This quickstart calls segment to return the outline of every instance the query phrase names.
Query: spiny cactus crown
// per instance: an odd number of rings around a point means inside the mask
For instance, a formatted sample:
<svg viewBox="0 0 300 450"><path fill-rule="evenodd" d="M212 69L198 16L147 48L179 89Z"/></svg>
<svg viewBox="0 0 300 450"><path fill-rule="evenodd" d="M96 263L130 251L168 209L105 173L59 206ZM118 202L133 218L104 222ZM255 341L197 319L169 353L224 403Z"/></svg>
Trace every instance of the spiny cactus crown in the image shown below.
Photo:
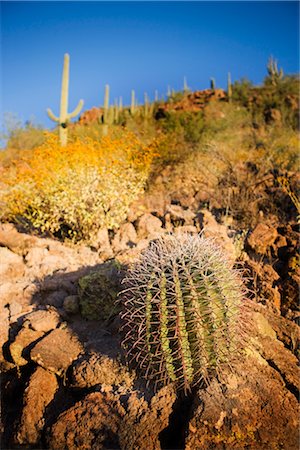
<svg viewBox="0 0 300 450"><path fill-rule="evenodd" d="M214 370L220 371L223 364L229 362L231 356L239 346L240 308L244 294L241 280L238 273L230 267L221 251L216 247L212 241L199 236L182 235L176 236L168 235L151 243L138 262L129 271L124 281L126 287L122 293L123 309L121 316L124 339L122 344L125 350L129 364L136 368L149 382L154 381L154 389L173 381L186 392L194 385L204 379L208 380Z"/></svg>

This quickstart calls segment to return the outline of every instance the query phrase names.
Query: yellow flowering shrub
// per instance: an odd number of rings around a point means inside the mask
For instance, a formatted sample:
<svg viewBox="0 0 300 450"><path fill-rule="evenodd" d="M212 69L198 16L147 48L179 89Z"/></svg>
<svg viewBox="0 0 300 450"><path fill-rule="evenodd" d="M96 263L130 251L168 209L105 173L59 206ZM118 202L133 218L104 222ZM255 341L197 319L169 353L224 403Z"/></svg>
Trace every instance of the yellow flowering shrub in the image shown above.
<svg viewBox="0 0 300 450"><path fill-rule="evenodd" d="M43 232L47 231L62 238L69 238L75 241L92 239L98 229L104 227L111 229L117 227L125 218L130 205L142 191L150 170L150 166L155 153L155 145L145 145L133 134L124 131L119 137L106 136L99 141L88 139L82 140L76 139L68 143L67 147L60 147L56 136L49 135L44 144L39 147L26 152L7 167L2 167L1 193L0 198L2 219L24 223Z"/></svg>

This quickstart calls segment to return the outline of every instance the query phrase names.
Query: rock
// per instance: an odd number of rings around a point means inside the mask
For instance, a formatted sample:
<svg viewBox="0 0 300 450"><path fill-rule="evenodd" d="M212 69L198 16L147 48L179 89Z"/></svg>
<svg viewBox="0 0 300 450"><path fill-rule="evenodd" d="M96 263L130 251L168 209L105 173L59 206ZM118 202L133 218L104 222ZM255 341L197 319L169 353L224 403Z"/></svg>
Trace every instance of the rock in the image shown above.
<svg viewBox="0 0 300 450"><path fill-rule="evenodd" d="M21 256L14 253L7 248L3 247L0 247L0 276L2 283L6 280L9 281L13 278L17 278L20 279L25 273L25 269L26 269L25 265Z"/></svg>
<svg viewBox="0 0 300 450"><path fill-rule="evenodd" d="M61 289L56 291L51 292L45 296L41 302L41 304L55 307L56 308L61 308L63 305L64 299L66 298L67 294L68 293L64 290Z"/></svg>
<svg viewBox="0 0 300 450"><path fill-rule="evenodd" d="M9 248L13 252L21 256L25 256L30 248L37 245L38 239L35 237L28 235L24 233L19 233L13 225L9 223L0 224L0 245Z"/></svg>
<svg viewBox="0 0 300 450"><path fill-rule="evenodd" d="M174 228L174 233L177 234L185 233L192 234L198 234L198 231L196 226L188 225L184 225L182 226L181 226Z"/></svg>
<svg viewBox="0 0 300 450"><path fill-rule="evenodd" d="M259 223L247 238L247 243L250 247L252 249L257 253L264 255L266 254L268 249L273 245L275 241L278 236L277 230L274 228L262 223Z"/></svg>
<svg viewBox="0 0 300 450"><path fill-rule="evenodd" d="M79 311L79 299L78 295L72 295L65 297L65 298L63 302L63 307L65 311L66 312L70 314L77 314Z"/></svg>
<svg viewBox="0 0 300 450"><path fill-rule="evenodd" d="M168 425L169 419L175 399L173 388L169 386L160 390L152 399L150 404L134 392L129 396L126 407L121 404L120 396L109 392L96 392L89 395L59 416L57 422L52 426L48 440L48 446L53 450L69 449L76 450L82 449L101 450L110 449L135 450L139 449L156 450L161 449L159 438L160 433Z"/></svg>
<svg viewBox="0 0 300 450"><path fill-rule="evenodd" d="M126 414L121 423L119 434L120 446L122 450L134 450L138 449L157 450L161 449L160 438L161 432L168 426L170 417L176 397L172 384L159 390L156 395L152 397L150 404L143 399L145 398L139 398L136 392L132 393L128 400Z"/></svg>
<svg viewBox="0 0 300 450"><path fill-rule="evenodd" d="M113 249L115 253L119 252L129 249L127 248L131 248L136 245L137 239L137 234L135 229L132 223L128 222L126 223L121 225L119 229L116 233L112 243Z"/></svg>
<svg viewBox="0 0 300 450"><path fill-rule="evenodd" d="M264 111L264 117L267 124L281 124L282 122L282 118L280 110L273 108L269 108Z"/></svg>
<svg viewBox="0 0 300 450"><path fill-rule="evenodd" d="M235 370L233 375L229 370L223 377L222 384L215 379L206 390L198 393L201 403L189 424L189 433L186 440L185 449L190 450L198 448L205 450L227 448L266 450L278 448L291 449L297 449L299 441L298 418L298 404L297 399L288 389L284 389L284 384L282 379L275 370L267 364L262 366L255 358L249 357L239 362L239 368Z"/></svg>
<svg viewBox="0 0 300 450"><path fill-rule="evenodd" d="M278 288L277 283L280 277L270 264L262 264L249 258L245 264L245 268L249 270L251 277L254 281L254 287L256 295L258 296L261 302L265 303L269 303L270 306L274 306L280 312L281 302L281 296Z"/></svg>
<svg viewBox="0 0 300 450"><path fill-rule="evenodd" d="M53 309L45 310L37 310L30 313L25 316L23 325L31 328L34 330L39 331L45 333L56 328L60 322L60 317L57 311Z"/></svg>
<svg viewBox="0 0 300 450"><path fill-rule="evenodd" d="M110 243L108 231L105 227L105 229L100 229L97 233L95 240L94 240L93 244L98 251L99 256L103 257L104 259L108 259L112 257L113 256L113 252Z"/></svg>
<svg viewBox="0 0 300 450"><path fill-rule="evenodd" d="M30 378L28 385L24 393L23 403L24 405L17 434L17 442L22 445L27 444L38 444L40 440L42 431L45 423L44 415L47 407L53 399L58 388L58 383L55 375L45 370L41 367L38 367Z"/></svg>
<svg viewBox="0 0 300 450"><path fill-rule="evenodd" d="M39 331L33 330L29 328L21 328L21 329L16 336L14 341L10 345L10 353L13 360L17 366L21 366L26 365L29 361L29 355L30 349L34 343L38 340L44 335L44 331Z"/></svg>
<svg viewBox="0 0 300 450"><path fill-rule="evenodd" d="M97 270L79 279L79 289L78 289L80 309L82 316L91 320L108 320L114 315L119 312L119 307L117 303L118 294L121 289L121 281L122 273L120 265L115 261L109 261L100 266Z"/></svg>
<svg viewBox="0 0 300 450"><path fill-rule="evenodd" d="M132 373L131 375L127 368L116 361L106 356L94 353L83 357L74 363L71 376L72 382L72 387L81 388L89 388L100 384L111 385L122 385L129 389L132 387L134 378Z"/></svg>
<svg viewBox="0 0 300 450"><path fill-rule="evenodd" d="M41 266L44 260L49 254L49 250L48 248L38 247L34 247L29 250L29 251L25 257L26 264L30 267Z"/></svg>
<svg viewBox="0 0 300 450"><path fill-rule="evenodd" d="M166 215L166 222L168 221L172 223L176 226L187 225L194 225L194 218L196 217L194 212L193 212L189 209L185 209L183 208L179 205L170 205L167 210Z"/></svg>
<svg viewBox="0 0 300 450"><path fill-rule="evenodd" d="M79 119L79 123L82 125L89 125L89 124L94 122L99 123L99 120L101 123L103 113L103 109L95 107L94 107L89 110L85 111L80 115Z"/></svg>
<svg viewBox="0 0 300 450"><path fill-rule="evenodd" d="M154 238L161 234L162 230L162 224L161 220L151 214L147 213L141 216L138 221L137 226L137 232L139 239L148 238Z"/></svg>
<svg viewBox="0 0 300 450"><path fill-rule="evenodd" d="M9 305L10 317L10 321L15 321L21 314L23 310L22 304L21 303L16 301L12 301Z"/></svg>
<svg viewBox="0 0 300 450"><path fill-rule="evenodd" d="M230 448L264 450L279 448L288 449L296 449L299 441L299 429L298 402L300 378L299 369L296 358L277 337L277 333L273 328L273 323L281 322L278 329L282 329L282 323L285 323L288 331L288 321L268 311L259 305L250 302L248 306L253 312L251 324L251 337L248 341L246 355L237 358L232 364L231 369L225 367L221 375L212 380L207 388L198 391L198 406L189 424L189 433L186 440L185 449L191 450L195 448L207 449L216 448ZM267 317L262 315L261 311L266 311Z"/></svg>
<svg viewBox="0 0 300 450"><path fill-rule="evenodd" d="M52 331L34 346L30 353L30 358L38 364L49 371L55 373L60 376L63 375L70 365L78 356L83 350L82 346L76 336L72 332L67 329L56 329Z"/></svg>
<svg viewBox="0 0 300 450"><path fill-rule="evenodd" d="M234 245L233 240L228 235L228 230L226 226L217 222L215 218L210 211L206 210L201 210L201 217L202 221L203 233L206 238L210 238L219 246L224 250L228 259L232 264L235 262L236 254L236 249Z"/></svg>
<svg viewBox="0 0 300 450"><path fill-rule="evenodd" d="M53 450L60 450L64 449L73 450L98 450L115 449L119 448L118 430L121 422L125 414L125 410L121 405L117 396L107 393L96 392L88 395L82 400L78 402L74 406L63 413L59 416L56 422L52 427L48 439L48 446Z"/></svg>
<svg viewBox="0 0 300 450"><path fill-rule="evenodd" d="M3 308L0 313L0 364L2 364L4 360L3 349L3 345L8 341L9 337L9 309L7 308Z"/></svg>

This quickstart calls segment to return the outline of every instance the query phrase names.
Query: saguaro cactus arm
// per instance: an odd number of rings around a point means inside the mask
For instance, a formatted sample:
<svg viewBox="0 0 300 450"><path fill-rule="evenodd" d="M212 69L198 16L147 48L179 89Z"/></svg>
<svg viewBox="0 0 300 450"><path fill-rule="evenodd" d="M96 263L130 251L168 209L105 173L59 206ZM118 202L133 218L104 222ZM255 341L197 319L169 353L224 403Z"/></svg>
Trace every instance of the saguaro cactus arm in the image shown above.
<svg viewBox="0 0 300 450"><path fill-rule="evenodd" d="M78 104L76 108L75 108L73 112L68 114L68 119L69 119L73 118L79 114L83 106L84 102L82 99L78 102Z"/></svg>
<svg viewBox="0 0 300 450"><path fill-rule="evenodd" d="M60 120L58 116L57 118L49 107L47 110L47 113L50 119L56 122L60 122Z"/></svg>

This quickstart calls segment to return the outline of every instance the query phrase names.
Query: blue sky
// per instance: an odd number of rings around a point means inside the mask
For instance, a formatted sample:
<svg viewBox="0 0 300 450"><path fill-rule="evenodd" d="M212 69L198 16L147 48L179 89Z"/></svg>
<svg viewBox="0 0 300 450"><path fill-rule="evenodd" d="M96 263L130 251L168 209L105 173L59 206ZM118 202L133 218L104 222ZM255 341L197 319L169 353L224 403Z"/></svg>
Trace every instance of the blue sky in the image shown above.
<svg viewBox="0 0 300 450"><path fill-rule="evenodd" d="M275 57L286 73L299 73L299 6L298 2L281 1L253 2L187 2L27 2L1 1L1 92L2 96L0 114L9 112L17 114L22 121L34 118L35 123L50 127L54 125L47 117L45 110L49 107L58 115L63 56L66 51L70 54L70 83L69 110L73 110L80 98L85 100L84 110L102 104L105 84L109 83L111 90L111 100L122 95L124 103L128 103L131 89L135 89L138 98L141 102L146 91L152 99L156 88L161 95L166 93L168 84L177 91L182 88L184 75L192 90L208 88L210 77L214 77L218 87L226 87L227 71L231 72L233 81L245 76L257 84L261 83L266 73L266 64L270 54Z"/></svg>

